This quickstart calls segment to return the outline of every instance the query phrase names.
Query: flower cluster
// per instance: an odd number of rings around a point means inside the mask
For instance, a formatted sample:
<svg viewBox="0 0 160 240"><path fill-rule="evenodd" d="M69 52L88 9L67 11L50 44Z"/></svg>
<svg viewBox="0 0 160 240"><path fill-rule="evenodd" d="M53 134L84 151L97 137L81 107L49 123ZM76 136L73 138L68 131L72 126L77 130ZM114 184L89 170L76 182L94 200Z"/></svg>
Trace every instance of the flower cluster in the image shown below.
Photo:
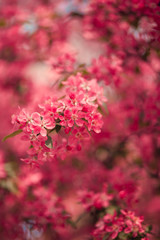
<svg viewBox="0 0 160 240"><path fill-rule="evenodd" d="M106 100L103 94L103 90L94 79L89 81L82 77L80 73L75 76L71 76L63 83L65 87L64 95L58 99L56 98L48 98L43 104L39 105L41 112L34 112L30 115L26 110L22 109L20 113L12 118L12 122L18 124L20 130L22 130L24 134L22 140L30 140L30 148L27 153L31 156L25 162L36 164L53 158L57 156L60 151L61 157L65 157L66 152L70 151L81 150L82 141L89 139L90 135L88 134L92 131L100 133L103 124L102 115L98 111L98 106L102 104Z"/></svg>
<svg viewBox="0 0 160 240"><path fill-rule="evenodd" d="M68 52L70 53L62 53L59 57L55 58L52 57L48 62L51 67L55 69L58 73L73 72L74 68L74 65L76 61L74 54L75 56L75 54Z"/></svg>
<svg viewBox="0 0 160 240"><path fill-rule="evenodd" d="M143 223L143 217L140 217L136 216L134 212L130 211L121 210L121 212L118 216L116 213L112 215L108 214L107 214L96 224L96 228L93 233L94 238L99 240L104 239L109 239L107 240L114 239L137 239L138 236L138 239L148 240L147 235L147 229L145 225Z"/></svg>
<svg viewBox="0 0 160 240"><path fill-rule="evenodd" d="M64 227L66 219L67 219L71 216L68 213L67 214L60 198L55 194L51 192L50 192L42 187L37 187L33 193L36 200L37 198L37 202L40 198L41 200L38 205L38 209L37 206L36 201L33 201L34 208L39 217L37 220L37 221L39 224L43 223L50 223L50 224L55 227L53 228L61 226ZM32 214L28 211L32 209L27 209L27 213L25 214Z"/></svg>
<svg viewBox="0 0 160 240"><path fill-rule="evenodd" d="M112 56L109 57L101 56L97 59L95 59L93 60L91 65L88 69L89 73L91 73L91 75L96 76L96 79L100 81L104 80L105 84L109 84L113 81L114 83L118 82L119 78L120 78L120 74L122 71L121 63L122 63L120 58L117 57L112 55Z"/></svg>
<svg viewBox="0 0 160 240"><path fill-rule="evenodd" d="M96 193L92 191L86 191L84 190L79 192L79 198L80 202L83 206L86 209L84 210L90 211L94 209L101 210L106 208L110 205L110 201L113 199L113 195L111 194L107 194L106 191L104 191Z"/></svg>

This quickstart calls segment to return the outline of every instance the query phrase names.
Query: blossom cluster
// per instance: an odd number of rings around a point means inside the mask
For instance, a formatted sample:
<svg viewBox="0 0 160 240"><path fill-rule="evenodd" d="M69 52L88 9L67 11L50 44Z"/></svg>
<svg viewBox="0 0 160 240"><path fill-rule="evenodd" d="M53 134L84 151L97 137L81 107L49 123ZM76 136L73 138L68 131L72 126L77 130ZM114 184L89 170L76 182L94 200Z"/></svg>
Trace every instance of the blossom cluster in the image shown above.
<svg viewBox="0 0 160 240"><path fill-rule="evenodd" d="M75 76L69 77L63 84L65 87L64 94L61 98L51 97L46 99L44 103L39 105L41 111L30 114L24 109L17 115L13 115L12 122L18 125L18 129L23 132L22 140L30 140L30 149L28 150L29 158L23 161L30 163L37 164L47 160L50 160L55 157L60 153L61 158L65 158L65 154L69 151L81 150L82 142L89 139L90 135L90 132L100 133L103 124L102 115L98 110L98 106L102 104L106 99L103 94L103 88L99 87L95 79L89 81L82 77L80 73Z"/></svg>
<svg viewBox="0 0 160 240"><path fill-rule="evenodd" d="M113 215L109 214L107 214L96 224L96 228L93 233L94 238L99 240L104 239L137 239L138 236L138 239L148 240L147 233L147 229L145 225L143 223L143 217L140 217L136 216L134 212L130 211L121 210L120 214L118 216L115 212Z"/></svg>
<svg viewBox="0 0 160 240"><path fill-rule="evenodd" d="M122 73L122 65L121 67L122 62L121 59L113 55L112 56L104 57L106 56L101 56L97 59L95 59L93 60L91 65L88 69L89 73L94 76L96 76L96 79L100 81L104 80L105 84L111 84L112 82L117 83L118 83L120 78L120 74Z"/></svg>
<svg viewBox="0 0 160 240"><path fill-rule="evenodd" d="M92 191L86 191L84 190L79 192L79 198L80 202L83 206L85 210L90 211L94 209L102 210L106 208L110 205L110 201L113 199L113 195L111 194L107 194L106 191L104 191L96 193Z"/></svg>

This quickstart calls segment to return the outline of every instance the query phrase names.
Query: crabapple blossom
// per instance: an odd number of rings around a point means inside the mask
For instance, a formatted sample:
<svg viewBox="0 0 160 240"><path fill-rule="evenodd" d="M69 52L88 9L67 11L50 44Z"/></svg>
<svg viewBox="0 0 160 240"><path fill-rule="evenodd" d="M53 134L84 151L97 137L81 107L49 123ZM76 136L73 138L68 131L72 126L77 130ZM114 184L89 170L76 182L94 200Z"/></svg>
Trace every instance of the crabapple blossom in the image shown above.
<svg viewBox="0 0 160 240"><path fill-rule="evenodd" d="M145 226L143 224L143 218L135 216L135 212L121 210L119 217L115 212L114 215L107 214L97 223L96 228L93 233L93 236L95 236L95 239L114 239L118 238L121 239L122 234L126 239L129 238L136 239L137 235L139 238L139 239L143 239L148 236L147 235L145 228Z"/></svg>
<svg viewBox="0 0 160 240"><path fill-rule="evenodd" d="M102 94L102 88L98 86L95 80L91 80L89 81L82 77L80 73L75 76L71 76L64 84L66 93L62 98L58 99L54 99L48 98L44 103L40 105L41 112L35 112L28 114L23 108L17 116L13 115L12 122L19 125L19 130L20 128L25 135L21 138L30 140L30 148L28 152L32 160L28 162L35 161L40 162L47 161L47 155L50 160L52 155L53 156L57 157L59 149L65 148L63 149L64 155L67 154L67 151L76 150L80 150L83 142L89 136L88 132L95 131L93 132L100 133L103 124L102 116L98 111L98 105L100 97L102 96L101 102L106 99ZM52 137L52 133L56 132L56 137L53 135ZM63 137L60 136L61 131L63 133Z"/></svg>
<svg viewBox="0 0 160 240"><path fill-rule="evenodd" d="M134 240L160 240L160 186L159 182L160 174L160 64L160 0L130 0L87 0L58 1L48 0L27 1L17 0L0 1L0 122L0 135L2 140L0 147L0 239L5 240L55 240L88 240Z"/></svg>

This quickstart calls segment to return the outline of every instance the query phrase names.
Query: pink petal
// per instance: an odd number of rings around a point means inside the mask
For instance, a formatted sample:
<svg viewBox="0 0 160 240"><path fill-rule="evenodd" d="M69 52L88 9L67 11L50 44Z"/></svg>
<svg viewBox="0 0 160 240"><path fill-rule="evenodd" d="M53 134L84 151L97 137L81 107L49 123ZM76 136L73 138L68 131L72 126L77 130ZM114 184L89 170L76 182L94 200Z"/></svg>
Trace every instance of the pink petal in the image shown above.
<svg viewBox="0 0 160 240"><path fill-rule="evenodd" d="M35 113L32 113L31 117L33 120L33 125L41 125L41 115L37 112L33 112Z"/></svg>
<svg viewBox="0 0 160 240"><path fill-rule="evenodd" d="M47 131L43 128L41 128L40 134L44 137L47 135Z"/></svg>

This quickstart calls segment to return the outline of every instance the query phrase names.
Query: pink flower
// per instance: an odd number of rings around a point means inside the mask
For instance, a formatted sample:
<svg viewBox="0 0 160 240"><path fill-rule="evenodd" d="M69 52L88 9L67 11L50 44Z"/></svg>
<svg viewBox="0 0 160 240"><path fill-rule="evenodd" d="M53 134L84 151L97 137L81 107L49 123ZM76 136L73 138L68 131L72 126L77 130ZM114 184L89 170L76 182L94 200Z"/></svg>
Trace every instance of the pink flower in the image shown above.
<svg viewBox="0 0 160 240"><path fill-rule="evenodd" d="M101 131L101 129L103 124L102 117L100 113L97 113L93 114L91 116L87 116L86 118L88 121L88 127L89 131L94 130L96 133L100 133Z"/></svg>
<svg viewBox="0 0 160 240"><path fill-rule="evenodd" d="M33 130L38 133L38 132L43 136L45 137L47 134L47 129L53 129L55 126L56 125L54 121L53 123L49 117L44 117L46 116L42 117L39 113L35 112L33 114L32 112L31 118L32 116L32 120Z"/></svg>
<svg viewBox="0 0 160 240"><path fill-rule="evenodd" d="M97 237L102 236L102 238L100 237L101 240L106 233L110 233L109 237L112 239L115 239L119 234L123 232L126 236L126 239L128 235L129 236L134 238L138 236L137 235L144 237L145 233L145 226L142 225L142 218L135 216L134 212L121 210L121 213L123 213L119 215L115 213L114 215L107 214L96 224L96 228L93 233L93 235Z"/></svg>

